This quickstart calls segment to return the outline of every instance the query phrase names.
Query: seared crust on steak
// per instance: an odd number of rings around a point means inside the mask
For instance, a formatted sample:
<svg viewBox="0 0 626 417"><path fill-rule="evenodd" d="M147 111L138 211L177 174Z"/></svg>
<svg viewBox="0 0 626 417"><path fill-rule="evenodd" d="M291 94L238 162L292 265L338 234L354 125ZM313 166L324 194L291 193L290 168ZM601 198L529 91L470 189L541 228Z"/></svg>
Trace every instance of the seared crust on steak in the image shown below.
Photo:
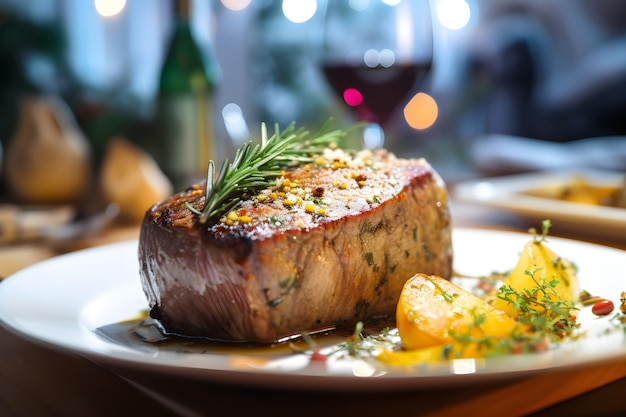
<svg viewBox="0 0 626 417"><path fill-rule="evenodd" d="M406 280L418 272L450 278L452 271L451 227L445 185L431 166L423 159L400 159L385 151L364 151L353 157L342 151L328 149L316 162L285 172L274 187L250 197L214 225L202 225L184 203L201 208L204 201L202 184L156 204L147 212L142 224L139 243L140 275L153 317L170 333L228 341L274 342L299 333L336 326L351 326L360 321L380 315L393 316L402 287Z"/></svg>

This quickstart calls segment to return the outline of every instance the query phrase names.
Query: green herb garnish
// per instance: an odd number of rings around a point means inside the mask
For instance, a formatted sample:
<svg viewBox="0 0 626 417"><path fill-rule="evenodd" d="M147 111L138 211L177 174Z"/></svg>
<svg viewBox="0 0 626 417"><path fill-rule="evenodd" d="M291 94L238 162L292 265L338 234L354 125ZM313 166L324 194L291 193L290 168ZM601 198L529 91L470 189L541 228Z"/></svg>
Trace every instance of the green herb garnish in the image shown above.
<svg viewBox="0 0 626 417"><path fill-rule="evenodd" d="M477 350L491 350L495 354L511 351L511 346L517 342L519 332L517 328L507 337L500 337L490 336L485 333L482 327L487 318L486 313L474 309L469 312L473 319L472 323L465 332L458 333L451 329L449 335L460 344L462 348L471 344L477 344ZM461 356L462 351L455 351L451 344L444 352L444 359L452 359ZM473 336L473 329L477 329L479 336Z"/></svg>
<svg viewBox="0 0 626 417"><path fill-rule="evenodd" d="M539 243L546 242L549 231L552 226L551 220L549 219L544 219L542 222L542 234L538 235L537 231L535 228L531 228L527 231L533 235L533 240L535 243Z"/></svg>
<svg viewBox="0 0 626 417"><path fill-rule="evenodd" d="M573 302L562 299L556 289L560 283L559 279L541 277L541 268L523 271L529 277L532 284L529 288L518 290L505 283L492 294L512 305L518 313L517 320L520 325L515 327L510 333L504 336L492 336L484 328L488 315L477 308L470 311L472 322L463 329L448 329L453 342L442 348L442 359L452 359L462 357L466 348L484 352L486 356L544 351L567 338L576 338L582 334L576 331L581 327L576 318L577 307ZM345 343L348 354L362 356L368 349L374 351L382 349L393 351L402 349L402 343L396 331L391 339L388 334L379 336L380 343L376 344L372 342L373 338L354 337ZM530 229L534 244L542 244L547 241L548 233L552 224L550 220L543 220L542 225L542 233L537 233L536 229ZM481 280L493 281L493 286L506 279L510 272L494 273L487 277L462 276L455 272L455 278L477 278ZM624 306L624 314L619 314L612 318L617 328L622 328L626 333L626 290L620 300ZM454 294L447 293L441 286L434 283L437 290L447 302L454 303ZM559 274L567 267L563 259L558 257L552 265ZM590 297L588 292L583 296ZM355 335L361 330L357 328ZM569 282L562 277L563 282Z"/></svg>
<svg viewBox="0 0 626 417"><path fill-rule="evenodd" d="M275 128L275 133L269 138L266 125L262 123L261 136L261 143L254 145L251 140L237 150L232 163L226 159L223 163L217 178L215 162L209 160L207 176L204 206L199 210L186 203L187 208L198 216L201 223L213 222L236 206L241 200L244 194L251 194L270 186L272 181L281 176L283 170L306 163L314 161L315 157L321 153L323 149L336 143L348 133L342 130L328 131L329 121L315 134L309 137L309 132L303 128L296 129L293 123L281 132L277 124Z"/></svg>
<svg viewBox="0 0 626 417"><path fill-rule="evenodd" d="M573 303L560 298L555 289L560 281L554 279L549 281L535 276L540 268L533 271L525 270L525 274L530 276L535 285L533 288L522 291L518 291L507 285L503 285L498 291L498 297L512 304L519 313L519 322L530 326L536 336L548 336L554 340L559 340L566 336L571 336L573 332L578 326L574 313L577 309Z"/></svg>

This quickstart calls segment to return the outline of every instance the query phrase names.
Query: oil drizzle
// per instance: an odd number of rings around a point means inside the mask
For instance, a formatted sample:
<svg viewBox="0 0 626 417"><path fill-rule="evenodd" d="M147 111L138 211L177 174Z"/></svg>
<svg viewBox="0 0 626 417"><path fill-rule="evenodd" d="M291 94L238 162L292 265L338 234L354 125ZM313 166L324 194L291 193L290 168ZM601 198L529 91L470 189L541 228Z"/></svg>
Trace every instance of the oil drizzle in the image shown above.
<svg viewBox="0 0 626 417"><path fill-rule="evenodd" d="M136 317L123 321L102 326L96 329L96 334L116 344L148 352L161 351L168 351L180 353L230 355L242 355L264 357L270 359L274 359L296 354L311 353L312 347L301 335L295 335L270 344L265 344L249 342L231 342L217 341L205 338L189 337L166 333L159 322L149 317L147 312ZM322 349L335 347L339 348L354 332L350 329L328 328L307 334L315 344L316 348ZM365 323L363 334L377 334L390 327L394 324L389 318L378 318Z"/></svg>

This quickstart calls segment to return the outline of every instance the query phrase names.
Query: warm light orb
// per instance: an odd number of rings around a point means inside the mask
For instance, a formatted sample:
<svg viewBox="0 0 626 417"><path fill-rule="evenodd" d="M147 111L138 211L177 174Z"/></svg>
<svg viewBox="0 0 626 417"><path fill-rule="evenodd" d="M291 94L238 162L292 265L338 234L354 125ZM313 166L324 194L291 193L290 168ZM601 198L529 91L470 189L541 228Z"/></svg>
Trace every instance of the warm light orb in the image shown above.
<svg viewBox="0 0 626 417"><path fill-rule="evenodd" d="M415 95L404 108L404 116L409 126L415 129L422 130L429 128L434 124L438 116L438 107L436 101L428 94L420 92Z"/></svg>
<svg viewBox="0 0 626 417"><path fill-rule="evenodd" d="M116 15L120 13L124 8L126 4L126 0L94 0L94 4L97 12L104 17L111 17Z"/></svg>
<svg viewBox="0 0 626 417"><path fill-rule="evenodd" d="M222 0L222 6L223 6L229 10L236 11L242 10L249 6L251 0Z"/></svg>
<svg viewBox="0 0 626 417"><path fill-rule="evenodd" d="M222 5L227 9L234 11L238 11L242 10L246 8L250 5L251 1L252 0L221 0Z"/></svg>
<svg viewBox="0 0 626 417"><path fill-rule="evenodd" d="M311 19L314 15L317 9L317 0L283 0L282 5L282 10L285 17L293 23L303 23Z"/></svg>
<svg viewBox="0 0 626 417"><path fill-rule="evenodd" d="M457 30L466 26L470 20L471 12L469 4L464 0L440 0L437 6L436 12L439 22L445 27L452 30Z"/></svg>

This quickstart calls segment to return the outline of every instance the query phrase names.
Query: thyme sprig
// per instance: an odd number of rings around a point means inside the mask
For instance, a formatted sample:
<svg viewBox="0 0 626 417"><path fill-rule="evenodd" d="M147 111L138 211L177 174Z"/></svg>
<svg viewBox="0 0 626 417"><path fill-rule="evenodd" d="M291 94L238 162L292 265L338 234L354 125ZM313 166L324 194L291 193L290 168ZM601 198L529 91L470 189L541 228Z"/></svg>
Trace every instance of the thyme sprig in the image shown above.
<svg viewBox="0 0 626 417"><path fill-rule="evenodd" d="M580 328L575 314L578 309L573 302L562 299L555 288L561 283L556 279L547 279L540 276L541 267L533 270L525 270L524 274L529 276L533 287L518 290L506 283L501 286L490 295L504 300L513 305L518 314L517 319L520 324L507 336L490 336L483 328L487 318L486 313L478 310L471 310L472 323L464 329L458 330L449 329L449 333L455 343L448 344L443 350L443 359L451 359L461 357L464 349L473 347L489 356L526 352L538 352L548 350L551 344L555 344L569 338L581 336L575 331ZM376 337L372 336L363 337L358 327L353 337L346 344L346 350L353 356L365 357L364 352L379 349L385 349L391 351L401 349L401 341L397 333L387 332ZM542 225L542 232L538 233L534 228L529 229L535 244L547 243L548 232L552 224L550 220L543 220ZM511 272L493 273L489 276L477 277L459 274L455 271L455 278L477 278L484 281L493 281L495 285L506 278ZM624 306L624 314L613 319L626 331L626 292L624 292L621 301ZM447 302L454 302L453 296L438 288ZM562 259L558 258L553 266L558 270L564 268Z"/></svg>
<svg viewBox="0 0 626 417"><path fill-rule="evenodd" d="M509 285L504 285L498 290L497 297L511 303L519 313L518 322L529 325L535 336L547 336L555 342L567 336L571 336L575 329L579 327L574 314L578 308L571 302L561 299L555 289L560 281L554 279L549 281L544 278L537 278L536 274L542 268L538 268L533 271L527 270L523 272L530 277L535 284L534 288L517 291Z"/></svg>
<svg viewBox="0 0 626 417"><path fill-rule="evenodd" d="M364 322L358 322L353 333L340 348L337 352L346 352L349 356L363 358L368 358L375 357L378 352L383 349L390 350L396 349L400 343L400 339L397 330L386 327L379 332L372 333L364 331Z"/></svg>
<svg viewBox="0 0 626 417"><path fill-rule="evenodd" d="M294 122L282 131L275 124L275 133L269 137L265 123L261 126L261 144L253 144L251 140L237 150L231 164L227 157L223 162L218 176L214 161L209 161L208 165L204 205L199 210L186 202L187 208L198 216L201 224L212 222L231 210L241 201L244 195L269 187L274 180L282 175L282 171L290 167L311 162L327 147L335 144L348 133L344 130L328 130L330 121L325 123L317 133L310 135L308 130L301 128L296 128Z"/></svg>
<svg viewBox="0 0 626 417"><path fill-rule="evenodd" d="M540 243L547 242L547 238L549 231L552 226L552 223L550 219L544 219L542 222L542 232L540 236L537 231L534 227L533 227L528 230L533 236L533 241L536 243Z"/></svg>
<svg viewBox="0 0 626 417"><path fill-rule="evenodd" d="M475 345L477 350L488 352L493 356L505 353L510 353L518 347L534 345L536 342L533 335L524 333L517 327L513 330L509 336L505 337L490 336L484 331L483 326L487 319L487 313L474 309L469 312L473 319L473 321L464 332L457 332L451 329L450 334L453 339L459 344L461 350L471 345ZM443 352L444 358L451 359L461 356L462 351L455 351L454 347L451 343Z"/></svg>
<svg viewBox="0 0 626 417"><path fill-rule="evenodd" d="M550 344L559 342L574 335L575 330L580 326L577 322L573 311L578 310L572 302L561 299L555 289L559 282L558 280L548 280L535 276L541 268L531 271L525 271L534 283L534 287L519 291L506 284L497 290L497 296L511 303L518 312L518 322L523 326L515 328L511 334L506 337L497 337L486 334L482 327L486 319L486 313L472 311L473 322L466 330L459 332L450 331L451 336L459 345L461 349L470 345L476 345L479 350L483 350L492 355L526 352L536 352L548 349ZM446 358L453 358L459 356L461 352L453 350L452 344L445 354ZM523 331L524 327L530 331Z"/></svg>

